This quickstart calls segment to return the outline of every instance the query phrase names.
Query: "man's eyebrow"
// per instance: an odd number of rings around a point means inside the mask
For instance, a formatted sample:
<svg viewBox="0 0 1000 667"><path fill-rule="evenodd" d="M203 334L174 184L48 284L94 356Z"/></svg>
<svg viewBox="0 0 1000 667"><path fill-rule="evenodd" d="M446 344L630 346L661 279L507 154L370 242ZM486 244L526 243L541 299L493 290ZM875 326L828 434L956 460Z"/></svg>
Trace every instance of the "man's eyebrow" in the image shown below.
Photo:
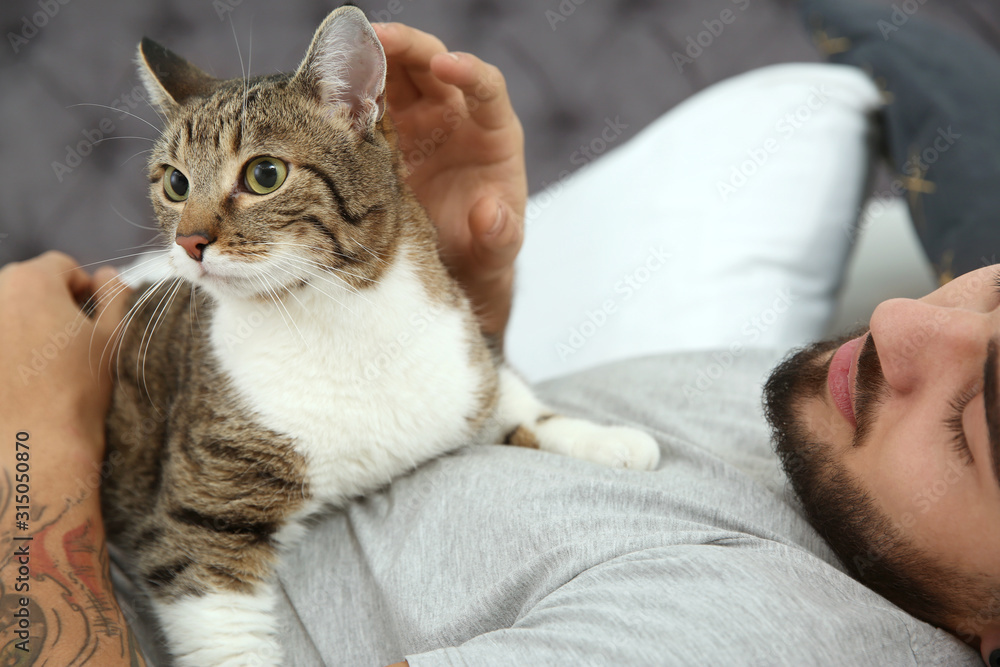
<svg viewBox="0 0 1000 667"><path fill-rule="evenodd" d="M986 420L989 437L991 461L995 478L1000 485L1000 404L998 404L998 385L1000 381L997 364L999 359L997 338L992 338L988 344L986 361L984 365L984 381L983 379Z"/></svg>

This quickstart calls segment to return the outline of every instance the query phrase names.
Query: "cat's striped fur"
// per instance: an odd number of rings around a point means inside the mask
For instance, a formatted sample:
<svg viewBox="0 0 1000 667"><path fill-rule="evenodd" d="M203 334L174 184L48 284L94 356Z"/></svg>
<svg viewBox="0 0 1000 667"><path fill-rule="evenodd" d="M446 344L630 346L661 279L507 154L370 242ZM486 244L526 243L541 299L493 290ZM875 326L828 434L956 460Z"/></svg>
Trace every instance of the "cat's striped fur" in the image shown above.
<svg viewBox="0 0 1000 667"><path fill-rule="evenodd" d="M349 6L333 12L322 25L297 73L219 82L148 39L140 45L140 70L168 122L150 160L151 201L167 238L200 236L209 242L192 251L173 244L168 255L175 281L158 284L136 299L118 355L117 385L108 422L108 446L118 464L102 492L109 537L134 560L178 665L282 665L272 615L276 561L304 530L302 520L322 508L374 490L426 460L468 443L504 443L562 453L622 467L651 468L659 461L656 443L643 433L557 416L534 398L529 389L489 350L464 295L438 258L434 226L407 186L392 124L383 114L386 59L361 10ZM262 155L287 163L287 177L272 193L259 195L247 188L246 164ZM172 201L163 184L170 167L184 174L190 187L186 200Z"/></svg>

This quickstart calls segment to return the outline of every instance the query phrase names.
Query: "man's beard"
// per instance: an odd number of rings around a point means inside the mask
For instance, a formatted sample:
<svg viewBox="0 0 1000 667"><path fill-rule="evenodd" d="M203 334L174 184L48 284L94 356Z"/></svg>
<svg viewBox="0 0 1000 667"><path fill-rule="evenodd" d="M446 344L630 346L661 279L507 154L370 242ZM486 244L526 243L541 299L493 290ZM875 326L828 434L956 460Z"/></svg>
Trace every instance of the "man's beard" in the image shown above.
<svg viewBox="0 0 1000 667"><path fill-rule="evenodd" d="M832 355L841 345L864 334L864 329L838 339L819 343L793 353L772 372L764 387L764 409L772 430L774 448L807 519L852 576L918 618L958 634L961 620L977 616L984 609L993 607L999 593L981 577L969 577L952 568L940 566L932 557L918 550L844 464L840 455L848 446L879 446L875 443L867 443L878 407L889 391L872 335L866 337L858 358L854 390L854 407L857 426L851 443L834 443L832 433L844 433L843 418L836 406L827 404L827 409L809 411L831 421L808 421L804 409L809 401L823 401Z"/></svg>

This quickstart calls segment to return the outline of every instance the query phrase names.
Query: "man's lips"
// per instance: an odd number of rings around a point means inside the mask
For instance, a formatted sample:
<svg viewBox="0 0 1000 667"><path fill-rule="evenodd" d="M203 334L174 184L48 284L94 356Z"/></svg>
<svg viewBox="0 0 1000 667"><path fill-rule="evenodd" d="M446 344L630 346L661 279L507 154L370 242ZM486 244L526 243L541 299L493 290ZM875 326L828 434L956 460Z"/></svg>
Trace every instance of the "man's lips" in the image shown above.
<svg viewBox="0 0 1000 667"><path fill-rule="evenodd" d="M861 348L868 334L866 334L844 344L835 352L830 364L828 375L828 386L833 402L852 428L857 428L853 397L857 370L857 363Z"/></svg>

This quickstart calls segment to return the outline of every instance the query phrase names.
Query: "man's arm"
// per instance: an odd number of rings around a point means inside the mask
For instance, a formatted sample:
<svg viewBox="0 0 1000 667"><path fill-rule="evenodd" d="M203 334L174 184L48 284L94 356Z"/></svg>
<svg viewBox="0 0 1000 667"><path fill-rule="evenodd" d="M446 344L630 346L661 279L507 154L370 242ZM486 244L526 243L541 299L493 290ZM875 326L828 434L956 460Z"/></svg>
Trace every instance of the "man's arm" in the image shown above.
<svg viewBox="0 0 1000 667"><path fill-rule="evenodd" d="M85 448L87 443L72 442L59 432L43 428L33 428L25 441L16 440L28 432L16 432L4 420L5 456L13 461L16 443L26 444L37 458L30 459L30 484L22 486L11 479L11 466L4 465L1 525L4 550L0 573L0 608L7 610L2 620L4 647L1 654L6 664L80 665L85 663L105 665L145 665L115 598L109 578L107 550L96 487L84 500L68 503L57 495L68 480L50 469L40 472L47 450L57 447ZM28 522L15 521L15 515L30 515ZM30 489L28 494L16 493L14 489ZM30 507L28 512L17 511L18 506Z"/></svg>
<svg viewBox="0 0 1000 667"><path fill-rule="evenodd" d="M122 316L121 287L111 272L103 271L93 280L65 255L51 252L37 259L0 269L0 436L0 608L0 656L5 664L32 665L145 665L114 596L108 573L108 557L101 514L99 488L103 476L104 420L110 398L108 362L112 355L112 333ZM83 315L78 305L89 297L96 305L92 318Z"/></svg>

